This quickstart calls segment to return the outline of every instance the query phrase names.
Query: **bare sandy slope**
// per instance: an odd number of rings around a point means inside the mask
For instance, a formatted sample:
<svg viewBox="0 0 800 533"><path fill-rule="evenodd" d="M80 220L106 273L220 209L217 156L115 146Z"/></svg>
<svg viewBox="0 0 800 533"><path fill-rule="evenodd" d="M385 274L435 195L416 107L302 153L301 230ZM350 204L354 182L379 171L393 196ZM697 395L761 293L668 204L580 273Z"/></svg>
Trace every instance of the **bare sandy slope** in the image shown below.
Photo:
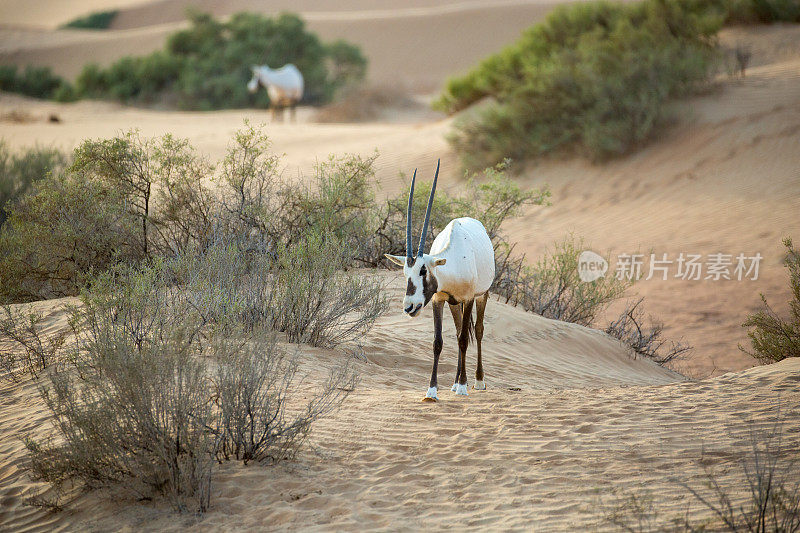
<svg viewBox="0 0 800 533"><path fill-rule="evenodd" d="M692 383L645 360L633 358L614 340L587 328L547 320L492 301L488 307L484 341L488 391L473 391L465 399L443 389L438 404L421 403L430 364L430 310L415 320L389 315L363 340L367 361L357 363L363 381L341 410L318 424L299 460L272 467L223 464L215 478L213 507L202 519L172 514L163 502L134 503L109 490L80 497L73 509L54 515L22 505L28 490L34 486L21 469L25 459L19 435L42 435L48 431L47 415L31 381L16 385L2 384L0 399L0 529L19 531L62 530L141 531L286 529L305 530L421 529L480 526L493 530L514 528L559 531L599 528L603 517L630 493L644 489L655 497L661 523L684 512L689 500L677 481L701 484L704 466L721 471L723 485L732 488L734 499L745 496L734 466L748 450L748 430L784 420L784 445L792 449L800 445L800 359ZM344 357L340 352L301 348L303 371L329 366ZM455 372L454 327L447 322L440 382L446 385ZM65 326L61 301L47 302L49 330ZM388 276L396 311L404 284ZM317 378L313 372L306 386L314 386ZM473 354L468 363L472 383Z"/></svg>
<svg viewBox="0 0 800 533"><path fill-rule="evenodd" d="M369 61L368 77L371 82L399 86L412 91L432 91L441 85L448 77L470 68L474 63L517 39L521 31L539 20L560 1L529 0L438 2L430 0L418 0L398 8L390 2L371 2L352 0L342 3L330 3L319 0L255 2L248 0L227 3L206 1L167 0L160 2L153 2L121 11L113 29L108 31L53 30L47 27L33 28L18 24L0 28L0 63L30 64L49 66L58 74L70 77L76 76L87 62L106 64L124 55L141 55L162 47L166 36L182 27L186 5L191 4L221 16L245 9L273 15L282 10L298 11L308 22L309 28L326 40L343 38L361 46ZM11 6L19 14L19 7Z"/></svg>

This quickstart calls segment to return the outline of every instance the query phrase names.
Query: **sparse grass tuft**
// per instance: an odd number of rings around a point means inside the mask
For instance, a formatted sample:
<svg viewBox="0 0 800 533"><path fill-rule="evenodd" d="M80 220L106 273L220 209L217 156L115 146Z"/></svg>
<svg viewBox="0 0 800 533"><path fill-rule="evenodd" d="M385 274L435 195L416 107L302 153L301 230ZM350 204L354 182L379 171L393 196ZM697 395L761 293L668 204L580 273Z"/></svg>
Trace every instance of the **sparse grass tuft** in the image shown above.
<svg viewBox="0 0 800 533"><path fill-rule="evenodd" d="M800 477L797 472L796 452L783 441L785 429L780 421L769 428L758 427L754 421L749 423L749 447L735 463L719 469L713 469L700 457L704 475L701 483L691 483L678 479L673 480L694 500L695 505L687 507L685 515L680 517L667 517L660 510L654 494L645 487L614 493L615 502L610 506L604 506L602 522L619 530L631 532L663 531L696 533L714 531L773 533L795 533L800 531Z"/></svg>
<svg viewBox="0 0 800 533"><path fill-rule="evenodd" d="M4 340L7 344L0 352L0 367L4 372L3 377L11 381L17 382L26 374L35 378L52 363L56 362L65 340L67 332L58 332L52 335L45 336L41 330L41 325L43 318L41 314L32 310L25 311L6 305L0 309L0 340Z"/></svg>
<svg viewBox="0 0 800 533"><path fill-rule="evenodd" d="M684 357L691 351L692 347L681 342L669 341L663 337L663 324L656 322L651 316L649 326L641 308L644 298L640 298L634 302L630 302L617 318L606 327L605 332L618 339L626 345L631 347L636 354L648 358L660 365L667 365Z"/></svg>

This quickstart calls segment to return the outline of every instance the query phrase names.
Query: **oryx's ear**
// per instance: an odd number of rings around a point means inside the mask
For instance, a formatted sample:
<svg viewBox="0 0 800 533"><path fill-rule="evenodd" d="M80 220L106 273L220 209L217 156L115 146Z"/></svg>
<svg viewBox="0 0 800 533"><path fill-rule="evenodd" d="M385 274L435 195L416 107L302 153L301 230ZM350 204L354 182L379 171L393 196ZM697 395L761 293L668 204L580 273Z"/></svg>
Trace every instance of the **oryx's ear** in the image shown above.
<svg viewBox="0 0 800 533"><path fill-rule="evenodd" d="M434 258L432 263L434 267L435 266L440 266L446 264L446 259L444 258Z"/></svg>
<svg viewBox="0 0 800 533"><path fill-rule="evenodd" d="M389 254L385 254L385 257L390 261L395 264L399 266L404 266L407 259L403 256L398 256Z"/></svg>

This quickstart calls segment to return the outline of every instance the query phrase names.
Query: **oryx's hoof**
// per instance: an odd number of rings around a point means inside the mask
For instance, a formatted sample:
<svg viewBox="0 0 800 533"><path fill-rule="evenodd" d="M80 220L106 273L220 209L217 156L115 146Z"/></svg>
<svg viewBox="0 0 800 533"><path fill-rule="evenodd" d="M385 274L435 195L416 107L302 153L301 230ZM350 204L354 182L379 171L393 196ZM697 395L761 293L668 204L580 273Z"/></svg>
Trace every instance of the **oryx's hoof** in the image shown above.
<svg viewBox="0 0 800 533"><path fill-rule="evenodd" d="M481 381L476 381L473 386L473 389L478 390L486 390L486 386L484 381L480 380Z"/></svg>
<svg viewBox="0 0 800 533"><path fill-rule="evenodd" d="M452 393L457 391L458 383L455 383L455 381L451 388Z"/></svg>
<svg viewBox="0 0 800 533"><path fill-rule="evenodd" d="M468 392L467 385L465 384L456 384L454 392L458 395L468 396Z"/></svg>
<svg viewBox="0 0 800 533"><path fill-rule="evenodd" d="M434 402L438 401L437 391L437 387L430 387L427 392L426 397L424 397L422 401L425 402Z"/></svg>

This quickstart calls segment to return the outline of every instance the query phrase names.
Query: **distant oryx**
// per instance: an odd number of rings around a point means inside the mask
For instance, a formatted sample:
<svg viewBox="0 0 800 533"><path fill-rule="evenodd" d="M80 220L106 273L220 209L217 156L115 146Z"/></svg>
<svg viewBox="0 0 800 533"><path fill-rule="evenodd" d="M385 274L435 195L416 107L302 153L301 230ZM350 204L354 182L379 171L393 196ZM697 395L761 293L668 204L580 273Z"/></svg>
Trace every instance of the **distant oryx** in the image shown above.
<svg viewBox="0 0 800 533"><path fill-rule="evenodd" d="M429 254L423 253L439 169L438 163L429 198L417 256L413 255L411 236L413 195L416 171L412 180L407 212L406 245L406 257L385 254L387 258L403 268L407 283L406 295L403 301L404 311L414 318L428 302L433 298L434 336L433 352L434 357L429 389L423 401L437 401L437 368L442 346L442 312L445 301L449 304L458 335L459 356L455 381L451 390L460 395L467 395L466 352L473 329L472 316L473 305L477 299L477 320L474 326L474 334L477 341L477 361L475 389L481 390L485 388L481 349L484 315L489 289L493 282L495 274L495 257L492 243L482 223L472 218L465 217L452 220L434 240Z"/></svg>
<svg viewBox="0 0 800 533"><path fill-rule="evenodd" d="M296 118L295 107L302 98L304 89L304 81L302 75L295 65L288 64L274 71L267 66L251 66L253 77L248 83L248 90L254 94L262 84L266 89L270 99L270 107L273 121L276 115L276 110L280 110L280 120L283 120L283 111L285 107L290 107L292 120Z"/></svg>

